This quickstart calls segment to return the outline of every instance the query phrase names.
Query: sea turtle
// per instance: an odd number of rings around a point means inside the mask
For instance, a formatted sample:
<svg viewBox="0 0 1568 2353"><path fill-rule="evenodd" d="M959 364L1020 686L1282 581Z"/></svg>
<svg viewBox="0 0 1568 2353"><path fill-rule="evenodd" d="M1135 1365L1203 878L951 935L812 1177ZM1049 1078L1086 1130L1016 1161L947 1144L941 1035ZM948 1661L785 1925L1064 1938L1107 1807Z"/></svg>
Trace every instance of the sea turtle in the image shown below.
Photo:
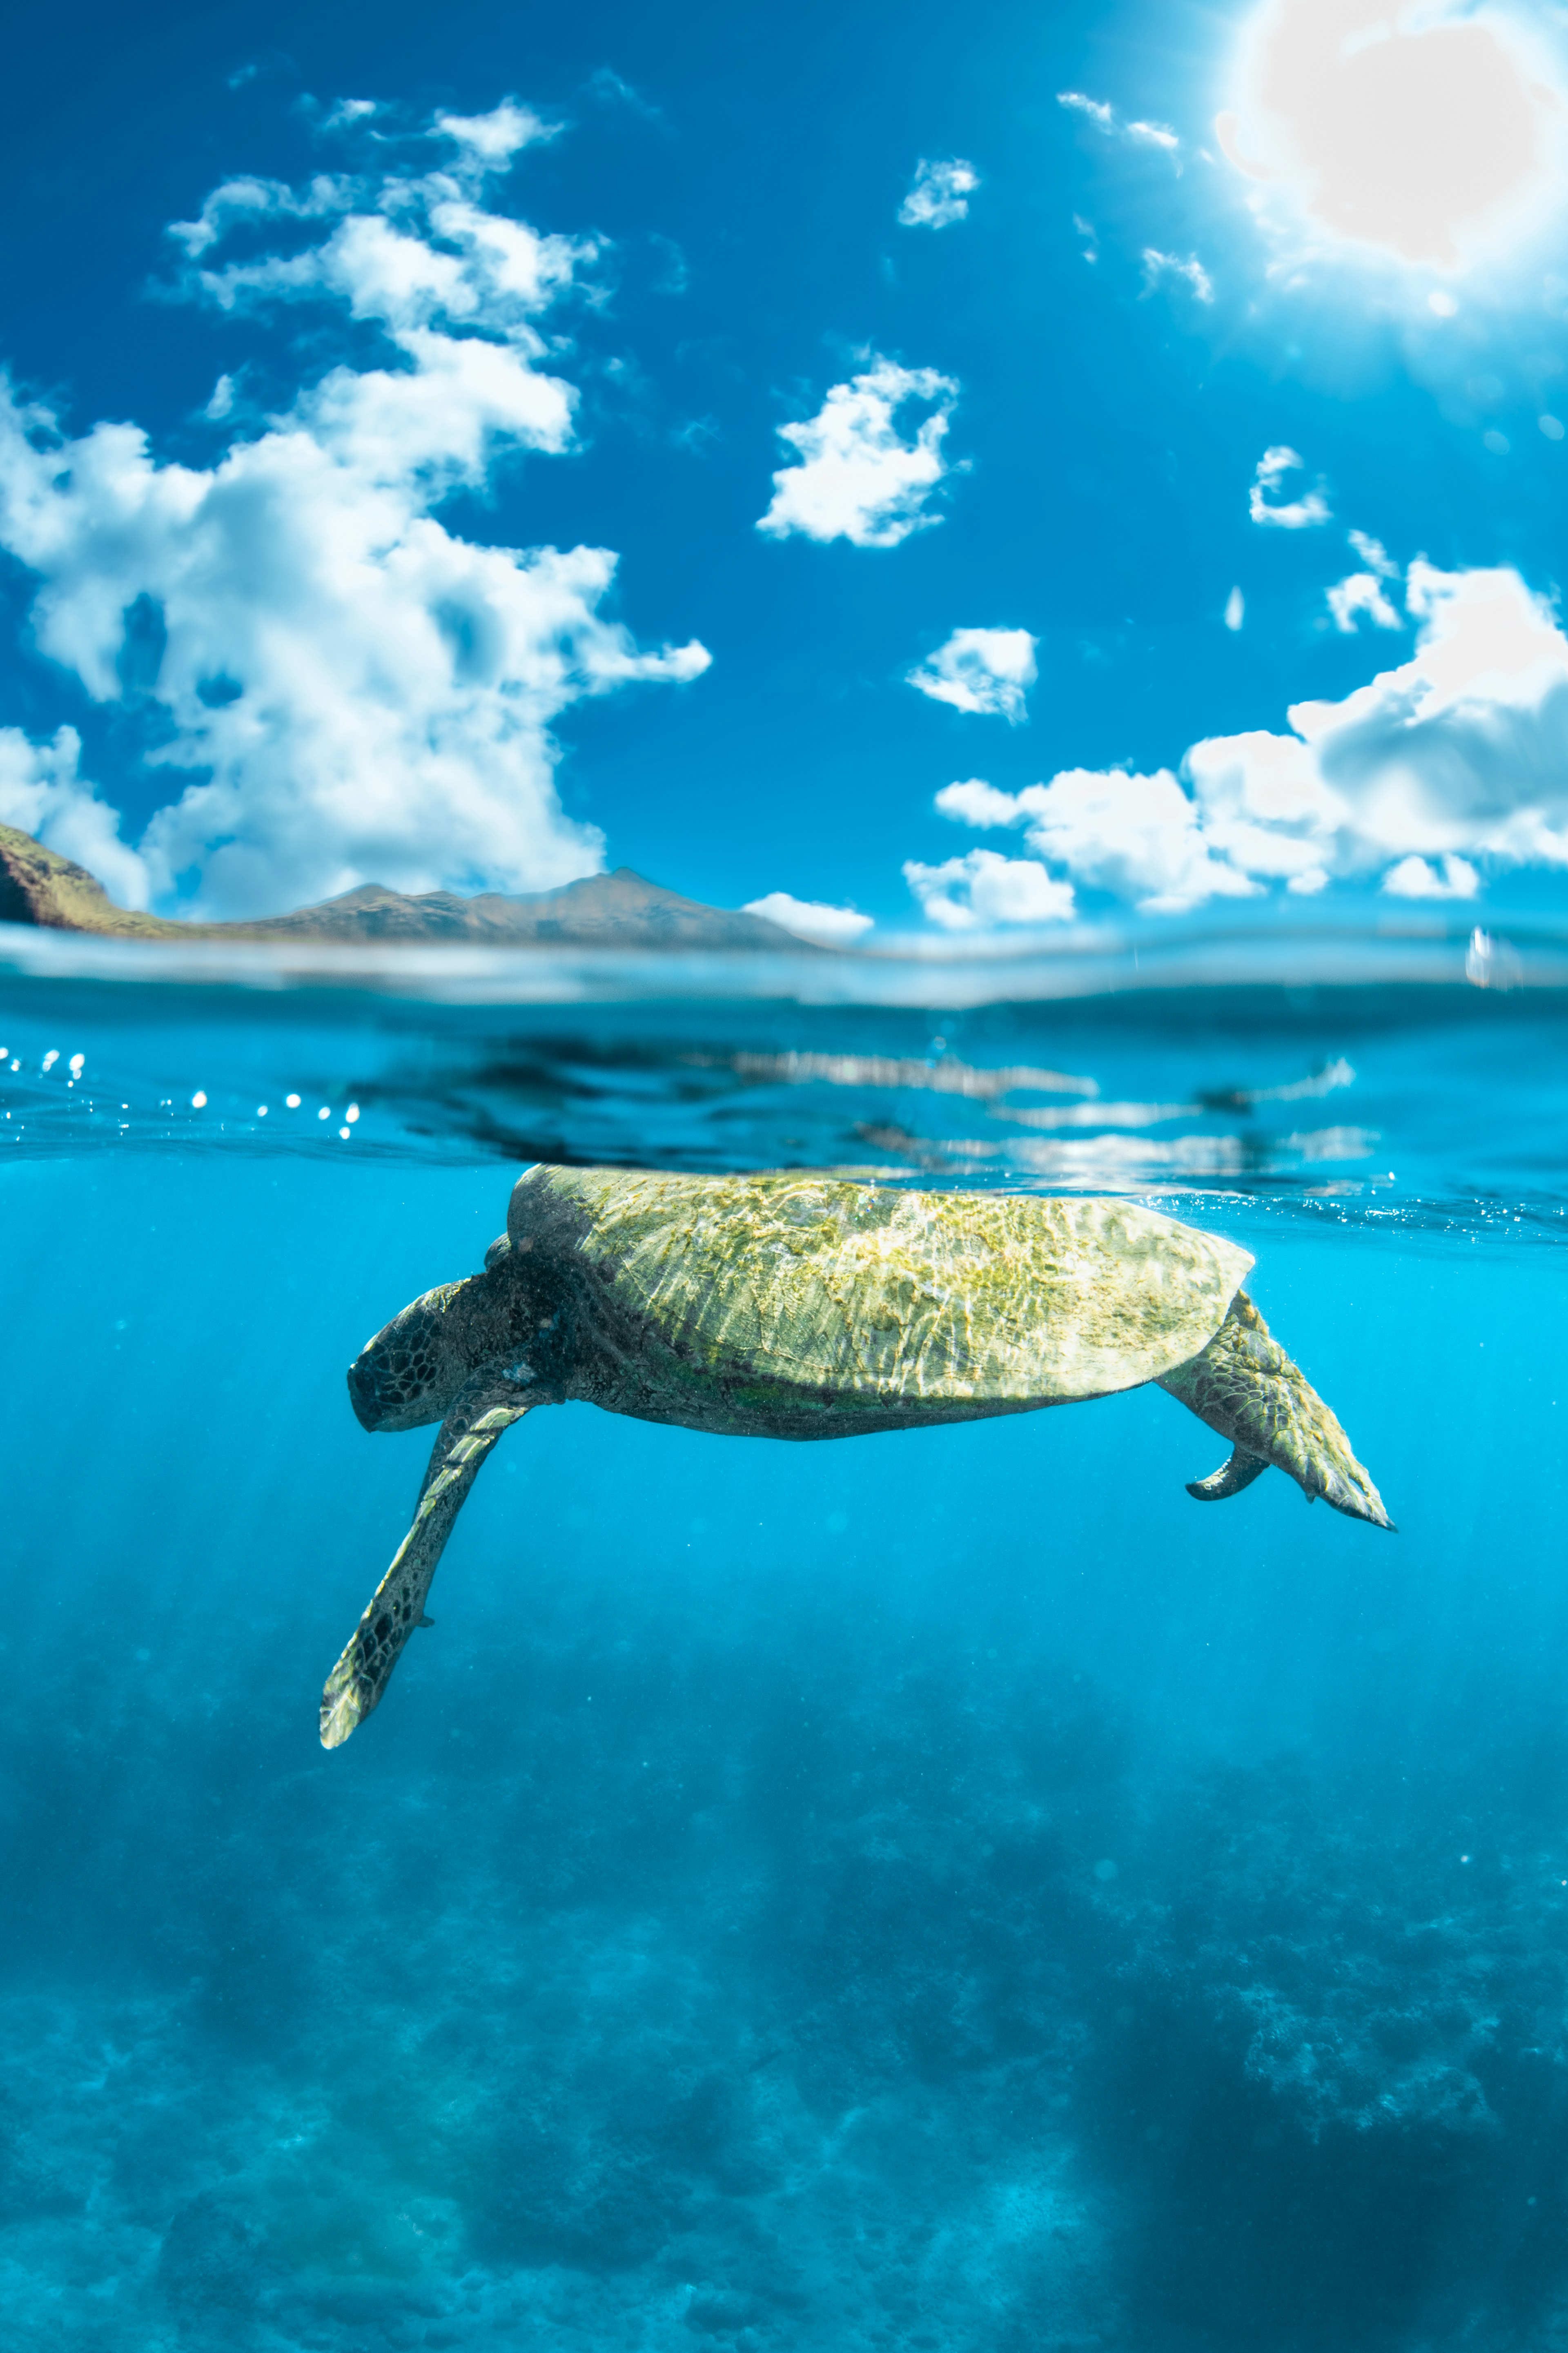
<svg viewBox="0 0 1568 2353"><path fill-rule="evenodd" d="M1332 1413L1275 1341L1239 1284L1254 1261L1236 1244L1121 1198L910 1191L806 1173L708 1176L534 1166L512 1191L506 1231L486 1252L485 1271L417 1298L368 1343L347 1374L355 1414L373 1431L441 1423L410 1531L327 1682L320 1715L322 1745L338 1746L376 1705L423 1606L441 1552L480 1464L503 1430L536 1407L574 1398L647 1420L720 1434L822 1440L1026 1411L1157 1383L1233 1446L1225 1466L1187 1491L1205 1502L1236 1494L1272 1463L1348 1515L1391 1526L1380 1497Z"/></svg>

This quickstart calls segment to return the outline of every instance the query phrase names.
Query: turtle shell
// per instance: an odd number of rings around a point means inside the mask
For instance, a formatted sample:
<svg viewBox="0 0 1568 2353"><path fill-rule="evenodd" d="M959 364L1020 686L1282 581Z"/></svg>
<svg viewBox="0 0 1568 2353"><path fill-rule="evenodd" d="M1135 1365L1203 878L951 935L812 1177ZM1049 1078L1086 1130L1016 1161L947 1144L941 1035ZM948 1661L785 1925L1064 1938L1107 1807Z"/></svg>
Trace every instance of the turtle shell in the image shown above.
<svg viewBox="0 0 1568 2353"><path fill-rule="evenodd" d="M624 1359L647 1345L721 1383L757 1380L850 1402L988 1408L1094 1398L1155 1380L1195 1356L1214 1335L1253 1259L1237 1245L1122 1199L963 1192L910 1192L806 1174L712 1176L539 1166L523 1173L513 1191L507 1227L514 1248L531 1249L561 1273L595 1331Z"/></svg>

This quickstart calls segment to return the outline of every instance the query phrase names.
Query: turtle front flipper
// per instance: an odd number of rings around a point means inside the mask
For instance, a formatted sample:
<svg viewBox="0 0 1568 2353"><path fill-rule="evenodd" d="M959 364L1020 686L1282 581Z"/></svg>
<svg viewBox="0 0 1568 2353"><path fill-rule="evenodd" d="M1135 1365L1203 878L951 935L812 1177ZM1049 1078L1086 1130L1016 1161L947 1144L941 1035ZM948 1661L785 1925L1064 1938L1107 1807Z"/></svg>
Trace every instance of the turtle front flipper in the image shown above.
<svg viewBox="0 0 1568 2353"><path fill-rule="evenodd" d="M1201 1500L1215 1500L1240 1491L1269 1463L1286 1472L1311 1500L1321 1496L1337 1510L1383 1527L1393 1527L1374 1483L1357 1460L1336 1417L1270 1335L1261 1315L1243 1291L1237 1293L1218 1332L1203 1351L1158 1383L1237 1450L1222 1470L1187 1490Z"/></svg>
<svg viewBox="0 0 1568 2353"><path fill-rule="evenodd" d="M424 1606L441 1554L479 1468L502 1432L532 1407L496 1402L497 1391L490 1389L458 1400L438 1433L412 1526L323 1687L320 1715L321 1746L330 1749L342 1744L379 1703L408 1636L424 1620Z"/></svg>

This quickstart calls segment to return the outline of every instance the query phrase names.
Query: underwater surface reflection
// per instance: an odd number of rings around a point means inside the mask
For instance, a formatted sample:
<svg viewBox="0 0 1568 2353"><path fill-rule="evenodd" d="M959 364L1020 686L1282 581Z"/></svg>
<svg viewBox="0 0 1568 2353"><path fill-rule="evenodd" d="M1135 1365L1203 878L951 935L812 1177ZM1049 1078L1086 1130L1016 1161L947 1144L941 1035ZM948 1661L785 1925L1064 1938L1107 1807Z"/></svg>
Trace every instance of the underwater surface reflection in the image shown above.
<svg viewBox="0 0 1568 2353"><path fill-rule="evenodd" d="M5 1388L10 1444L5 1536L0 2281L7 2344L25 2348L1500 2348L1568 2342L1568 1603L1563 1577L1563 1012L1553 993L1369 989L929 1011L778 1005L452 1008L310 996L281 1003L16 982L5 997ZM1183 1493L1215 1442L1157 1391L1009 1420L812 1448L717 1440L563 1407L510 1434L472 1495L385 1704L344 1751L317 1745L321 1679L405 1527L429 1435L366 1436L342 1381L364 1336L420 1290L479 1265L524 1155L689 1166L836 1165L899 1183L1118 1186L1255 1250L1249 1292L1343 1419L1401 1526L1394 1539L1314 1509L1275 1477L1213 1510Z"/></svg>
<svg viewBox="0 0 1568 2353"><path fill-rule="evenodd" d="M364 1157L468 1165L479 1158L689 1168L819 1167L906 1183L1184 1195L1209 1187L1251 1198L1360 1205L1334 1214L1412 1218L1468 1229L1477 1218L1557 1225L1568 1159L1568 991L1374 985L1152 989L1132 996L933 1009L738 998L586 1005L449 1005L346 988L289 991L16 979L0 987L0 1157L142 1148Z"/></svg>

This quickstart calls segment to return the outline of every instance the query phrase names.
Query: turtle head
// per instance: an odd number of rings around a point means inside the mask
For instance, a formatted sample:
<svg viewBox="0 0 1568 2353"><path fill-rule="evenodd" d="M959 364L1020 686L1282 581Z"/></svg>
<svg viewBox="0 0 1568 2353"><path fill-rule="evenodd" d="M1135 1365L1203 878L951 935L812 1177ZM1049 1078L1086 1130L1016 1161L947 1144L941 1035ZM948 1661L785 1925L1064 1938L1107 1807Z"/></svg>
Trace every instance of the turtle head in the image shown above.
<svg viewBox="0 0 1568 2353"><path fill-rule="evenodd" d="M410 1303L367 1343L346 1374L351 1400L361 1425L371 1431L399 1431L442 1420L455 1396L476 1367L476 1291L484 1282L483 1276L438 1286Z"/></svg>
<svg viewBox="0 0 1568 2353"><path fill-rule="evenodd" d="M526 1239L514 1247L503 1234L487 1251L484 1272L438 1286L410 1303L367 1343L347 1372L351 1402L363 1427L373 1431L400 1431L443 1420L464 1388L481 1372L522 1390L558 1387L563 1376L566 1337L557 1303Z"/></svg>

